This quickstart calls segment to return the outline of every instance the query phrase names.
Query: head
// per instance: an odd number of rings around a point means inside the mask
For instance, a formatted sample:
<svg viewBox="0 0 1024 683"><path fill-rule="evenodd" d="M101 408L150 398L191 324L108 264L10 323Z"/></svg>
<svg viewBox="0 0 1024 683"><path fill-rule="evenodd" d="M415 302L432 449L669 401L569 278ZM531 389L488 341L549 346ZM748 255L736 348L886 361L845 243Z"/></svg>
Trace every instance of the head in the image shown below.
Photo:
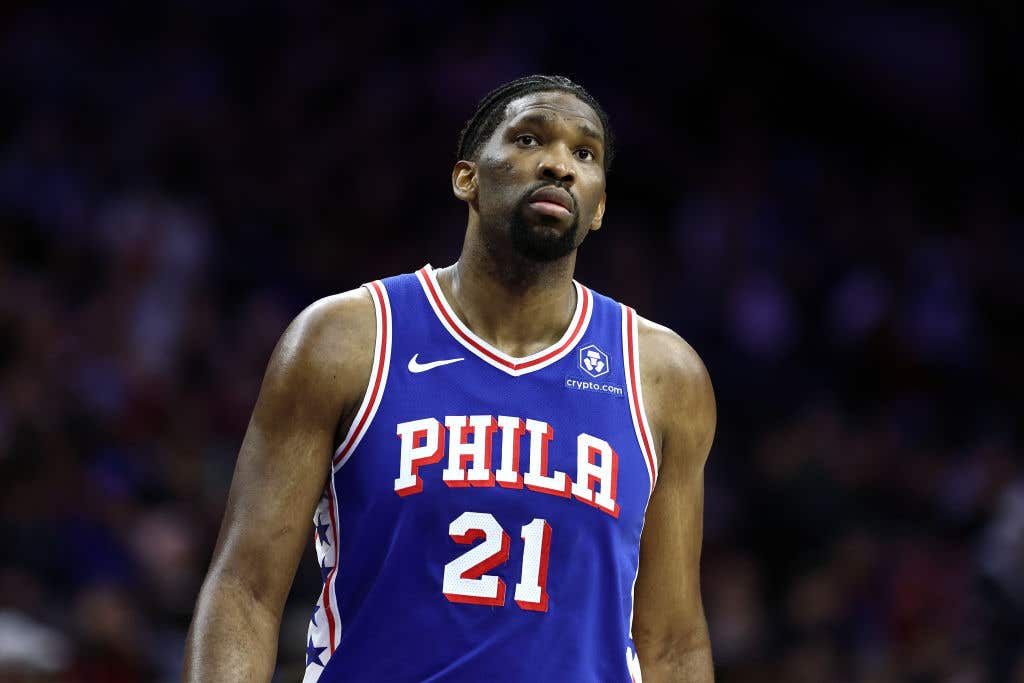
<svg viewBox="0 0 1024 683"><path fill-rule="evenodd" d="M607 116L596 100L580 86L563 77L536 75L515 80L494 90L483 99L459 136L458 159L452 174L453 192L469 205L471 226L475 224L489 246L507 242L519 256L534 261L553 261L574 252L590 231L600 229L604 214L606 178L614 153L612 135Z"/></svg>

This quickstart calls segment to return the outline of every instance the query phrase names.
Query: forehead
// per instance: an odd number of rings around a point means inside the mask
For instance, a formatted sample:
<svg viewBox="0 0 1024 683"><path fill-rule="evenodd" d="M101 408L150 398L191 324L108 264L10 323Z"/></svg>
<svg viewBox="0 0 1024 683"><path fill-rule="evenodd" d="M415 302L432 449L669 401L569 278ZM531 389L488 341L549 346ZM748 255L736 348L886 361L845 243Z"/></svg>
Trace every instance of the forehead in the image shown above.
<svg viewBox="0 0 1024 683"><path fill-rule="evenodd" d="M573 125L588 124L604 137L604 131L599 117L592 107L573 94L562 91L547 91L528 94L510 101L505 109L504 126L512 126L522 119L535 114L540 114L546 117L555 117Z"/></svg>

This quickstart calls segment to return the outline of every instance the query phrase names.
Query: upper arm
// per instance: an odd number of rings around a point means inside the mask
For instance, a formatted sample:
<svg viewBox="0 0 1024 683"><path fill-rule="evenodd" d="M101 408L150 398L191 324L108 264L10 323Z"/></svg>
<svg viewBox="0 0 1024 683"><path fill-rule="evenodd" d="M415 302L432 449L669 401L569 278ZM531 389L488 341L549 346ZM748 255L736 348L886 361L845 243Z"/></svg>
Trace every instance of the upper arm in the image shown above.
<svg viewBox="0 0 1024 683"><path fill-rule="evenodd" d="M310 535L310 521L329 472L335 431L340 418L357 404L368 382L375 330L372 300L364 288L316 301L296 317L282 335L271 356L237 460L223 521L209 574L228 574L248 587L256 599L278 615L282 609L301 554Z"/></svg>
<svg viewBox="0 0 1024 683"><path fill-rule="evenodd" d="M678 336L666 328L641 320L639 331L640 366L646 410L660 445L658 478L647 508L640 549L640 563L635 590L634 637L639 652L649 657L674 656L679 652L707 646L707 629L700 596L700 557L703 521L703 471L716 427L716 409L712 386L706 368L694 350Z"/></svg>

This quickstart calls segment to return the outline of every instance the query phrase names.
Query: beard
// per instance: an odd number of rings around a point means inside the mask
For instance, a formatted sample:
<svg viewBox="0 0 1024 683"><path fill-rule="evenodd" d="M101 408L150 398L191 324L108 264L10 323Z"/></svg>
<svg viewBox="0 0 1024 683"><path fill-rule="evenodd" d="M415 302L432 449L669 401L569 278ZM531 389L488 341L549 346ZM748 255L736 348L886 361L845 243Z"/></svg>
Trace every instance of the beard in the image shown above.
<svg viewBox="0 0 1024 683"><path fill-rule="evenodd" d="M532 223L526 219L524 211L528 203L529 192L519 203L512 215L509 226L509 236L513 247L517 253L529 260L539 262L548 262L557 260L569 254L577 247L576 238L579 227L579 214L574 212L572 223L561 235L556 230L546 227L556 225L559 219L545 216L540 224Z"/></svg>

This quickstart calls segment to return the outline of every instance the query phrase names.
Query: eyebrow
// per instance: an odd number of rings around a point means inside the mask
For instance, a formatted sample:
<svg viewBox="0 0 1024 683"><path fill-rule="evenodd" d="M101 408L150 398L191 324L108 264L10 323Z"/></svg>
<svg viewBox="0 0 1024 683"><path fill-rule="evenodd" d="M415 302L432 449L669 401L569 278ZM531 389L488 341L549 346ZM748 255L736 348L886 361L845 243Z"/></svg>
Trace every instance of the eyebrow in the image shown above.
<svg viewBox="0 0 1024 683"><path fill-rule="evenodd" d="M553 122L554 116L538 112L524 116L511 125L514 127L526 124L533 124L541 126L548 126ZM579 122L574 125L580 133L585 137L592 139L604 145L604 137L592 127L584 123Z"/></svg>

